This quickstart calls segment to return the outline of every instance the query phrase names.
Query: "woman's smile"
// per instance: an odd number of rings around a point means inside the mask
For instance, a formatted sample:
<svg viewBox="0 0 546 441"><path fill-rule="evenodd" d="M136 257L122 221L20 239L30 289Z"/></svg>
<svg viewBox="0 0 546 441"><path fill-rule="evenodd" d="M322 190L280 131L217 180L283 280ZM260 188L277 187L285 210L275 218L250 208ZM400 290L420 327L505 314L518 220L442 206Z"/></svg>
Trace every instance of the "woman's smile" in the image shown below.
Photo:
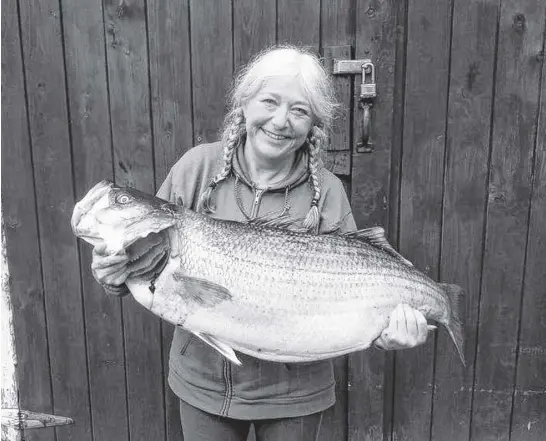
<svg viewBox="0 0 546 441"><path fill-rule="evenodd" d="M286 135L274 133L274 132L269 131L266 129L262 127L261 130L270 138L274 140L281 141L281 140L290 139L291 137Z"/></svg>

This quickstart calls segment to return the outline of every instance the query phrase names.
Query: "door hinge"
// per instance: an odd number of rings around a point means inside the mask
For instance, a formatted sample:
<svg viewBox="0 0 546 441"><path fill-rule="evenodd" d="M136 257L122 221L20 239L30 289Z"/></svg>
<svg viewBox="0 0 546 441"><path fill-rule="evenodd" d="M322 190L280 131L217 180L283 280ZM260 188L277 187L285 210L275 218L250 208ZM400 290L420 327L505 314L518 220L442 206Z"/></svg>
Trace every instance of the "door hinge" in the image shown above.
<svg viewBox="0 0 546 441"><path fill-rule="evenodd" d="M8 427L12 427L18 430L30 429L73 424L74 420L71 418L48 414L32 412L31 411L21 410L14 408L8 408L6 409L1 409L1 424Z"/></svg>

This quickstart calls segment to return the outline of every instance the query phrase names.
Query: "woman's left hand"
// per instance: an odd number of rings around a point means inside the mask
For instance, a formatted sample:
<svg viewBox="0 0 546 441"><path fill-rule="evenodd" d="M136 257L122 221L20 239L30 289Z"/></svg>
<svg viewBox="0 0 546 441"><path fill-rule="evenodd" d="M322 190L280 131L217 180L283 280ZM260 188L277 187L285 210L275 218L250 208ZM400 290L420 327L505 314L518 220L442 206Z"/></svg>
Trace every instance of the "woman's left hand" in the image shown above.
<svg viewBox="0 0 546 441"><path fill-rule="evenodd" d="M381 349L388 350L396 350L410 348L423 344L426 341L429 329L426 319L422 313L412 308L406 304L399 304L391 314L388 327L384 329L380 336L373 343Z"/></svg>

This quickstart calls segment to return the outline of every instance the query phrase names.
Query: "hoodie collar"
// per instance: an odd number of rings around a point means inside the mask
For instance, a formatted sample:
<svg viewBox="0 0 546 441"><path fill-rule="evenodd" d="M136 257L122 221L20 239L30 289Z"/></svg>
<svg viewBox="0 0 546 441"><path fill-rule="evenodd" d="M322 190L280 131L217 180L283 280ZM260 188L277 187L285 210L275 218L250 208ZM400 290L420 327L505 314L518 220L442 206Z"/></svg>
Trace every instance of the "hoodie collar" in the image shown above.
<svg viewBox="0 0 546 441"><path fill-rule="evenodd" d="M308 164L308 155L305 148L303 147L296 152L296 158L290 171L286 178L272 185L265 187L265 190L270 191L284 191L288 188L291 188L308 180L309 175ZM254 188L258 188L258 186L250 179L247 171L244 167L244 161L242 160L243 150L243 143L237 147L232 164L234 174L248 186Z"/></svg>

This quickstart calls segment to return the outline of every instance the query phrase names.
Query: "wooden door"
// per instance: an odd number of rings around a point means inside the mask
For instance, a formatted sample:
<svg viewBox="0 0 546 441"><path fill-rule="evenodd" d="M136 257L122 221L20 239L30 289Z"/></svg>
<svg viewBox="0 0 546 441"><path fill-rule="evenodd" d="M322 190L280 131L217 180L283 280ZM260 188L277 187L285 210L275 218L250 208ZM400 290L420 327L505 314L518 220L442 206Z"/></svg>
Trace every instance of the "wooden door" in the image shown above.
<svg viewBox="0 0 546 441"><path fill-rule="evenodd" d="M360 130L358 76L336 76L335 82L345 113L339 117L324 161L345 183L359 227L384 225L391 243L433 279L459 284L467 292L464 303L467 366L463 368L444 330L436 331L422 347L395 353L372 350L336 359L337 403L326 413L320 440L539 440L546 431L546 342L546 270L546 109L544 46L546 14L543 0L278 0L274 1L234 0L7 0L2 7L2 199L15 329L21 407L44 413L72 416L74 425L25 432L26 440L181 440L177 400L165 384L172 327L161 322L131 300L107 297L91 276L89 247L77 243L68 223L74 204L98 180L109 179L153 193L178 157L196 144L215 140L225 111L225 98L234 74L252 55L271 44L289 42L314 48L329 66L333 58L370 58L375 65L378 94L372 108L370 154L355 150Z"/></svg>

